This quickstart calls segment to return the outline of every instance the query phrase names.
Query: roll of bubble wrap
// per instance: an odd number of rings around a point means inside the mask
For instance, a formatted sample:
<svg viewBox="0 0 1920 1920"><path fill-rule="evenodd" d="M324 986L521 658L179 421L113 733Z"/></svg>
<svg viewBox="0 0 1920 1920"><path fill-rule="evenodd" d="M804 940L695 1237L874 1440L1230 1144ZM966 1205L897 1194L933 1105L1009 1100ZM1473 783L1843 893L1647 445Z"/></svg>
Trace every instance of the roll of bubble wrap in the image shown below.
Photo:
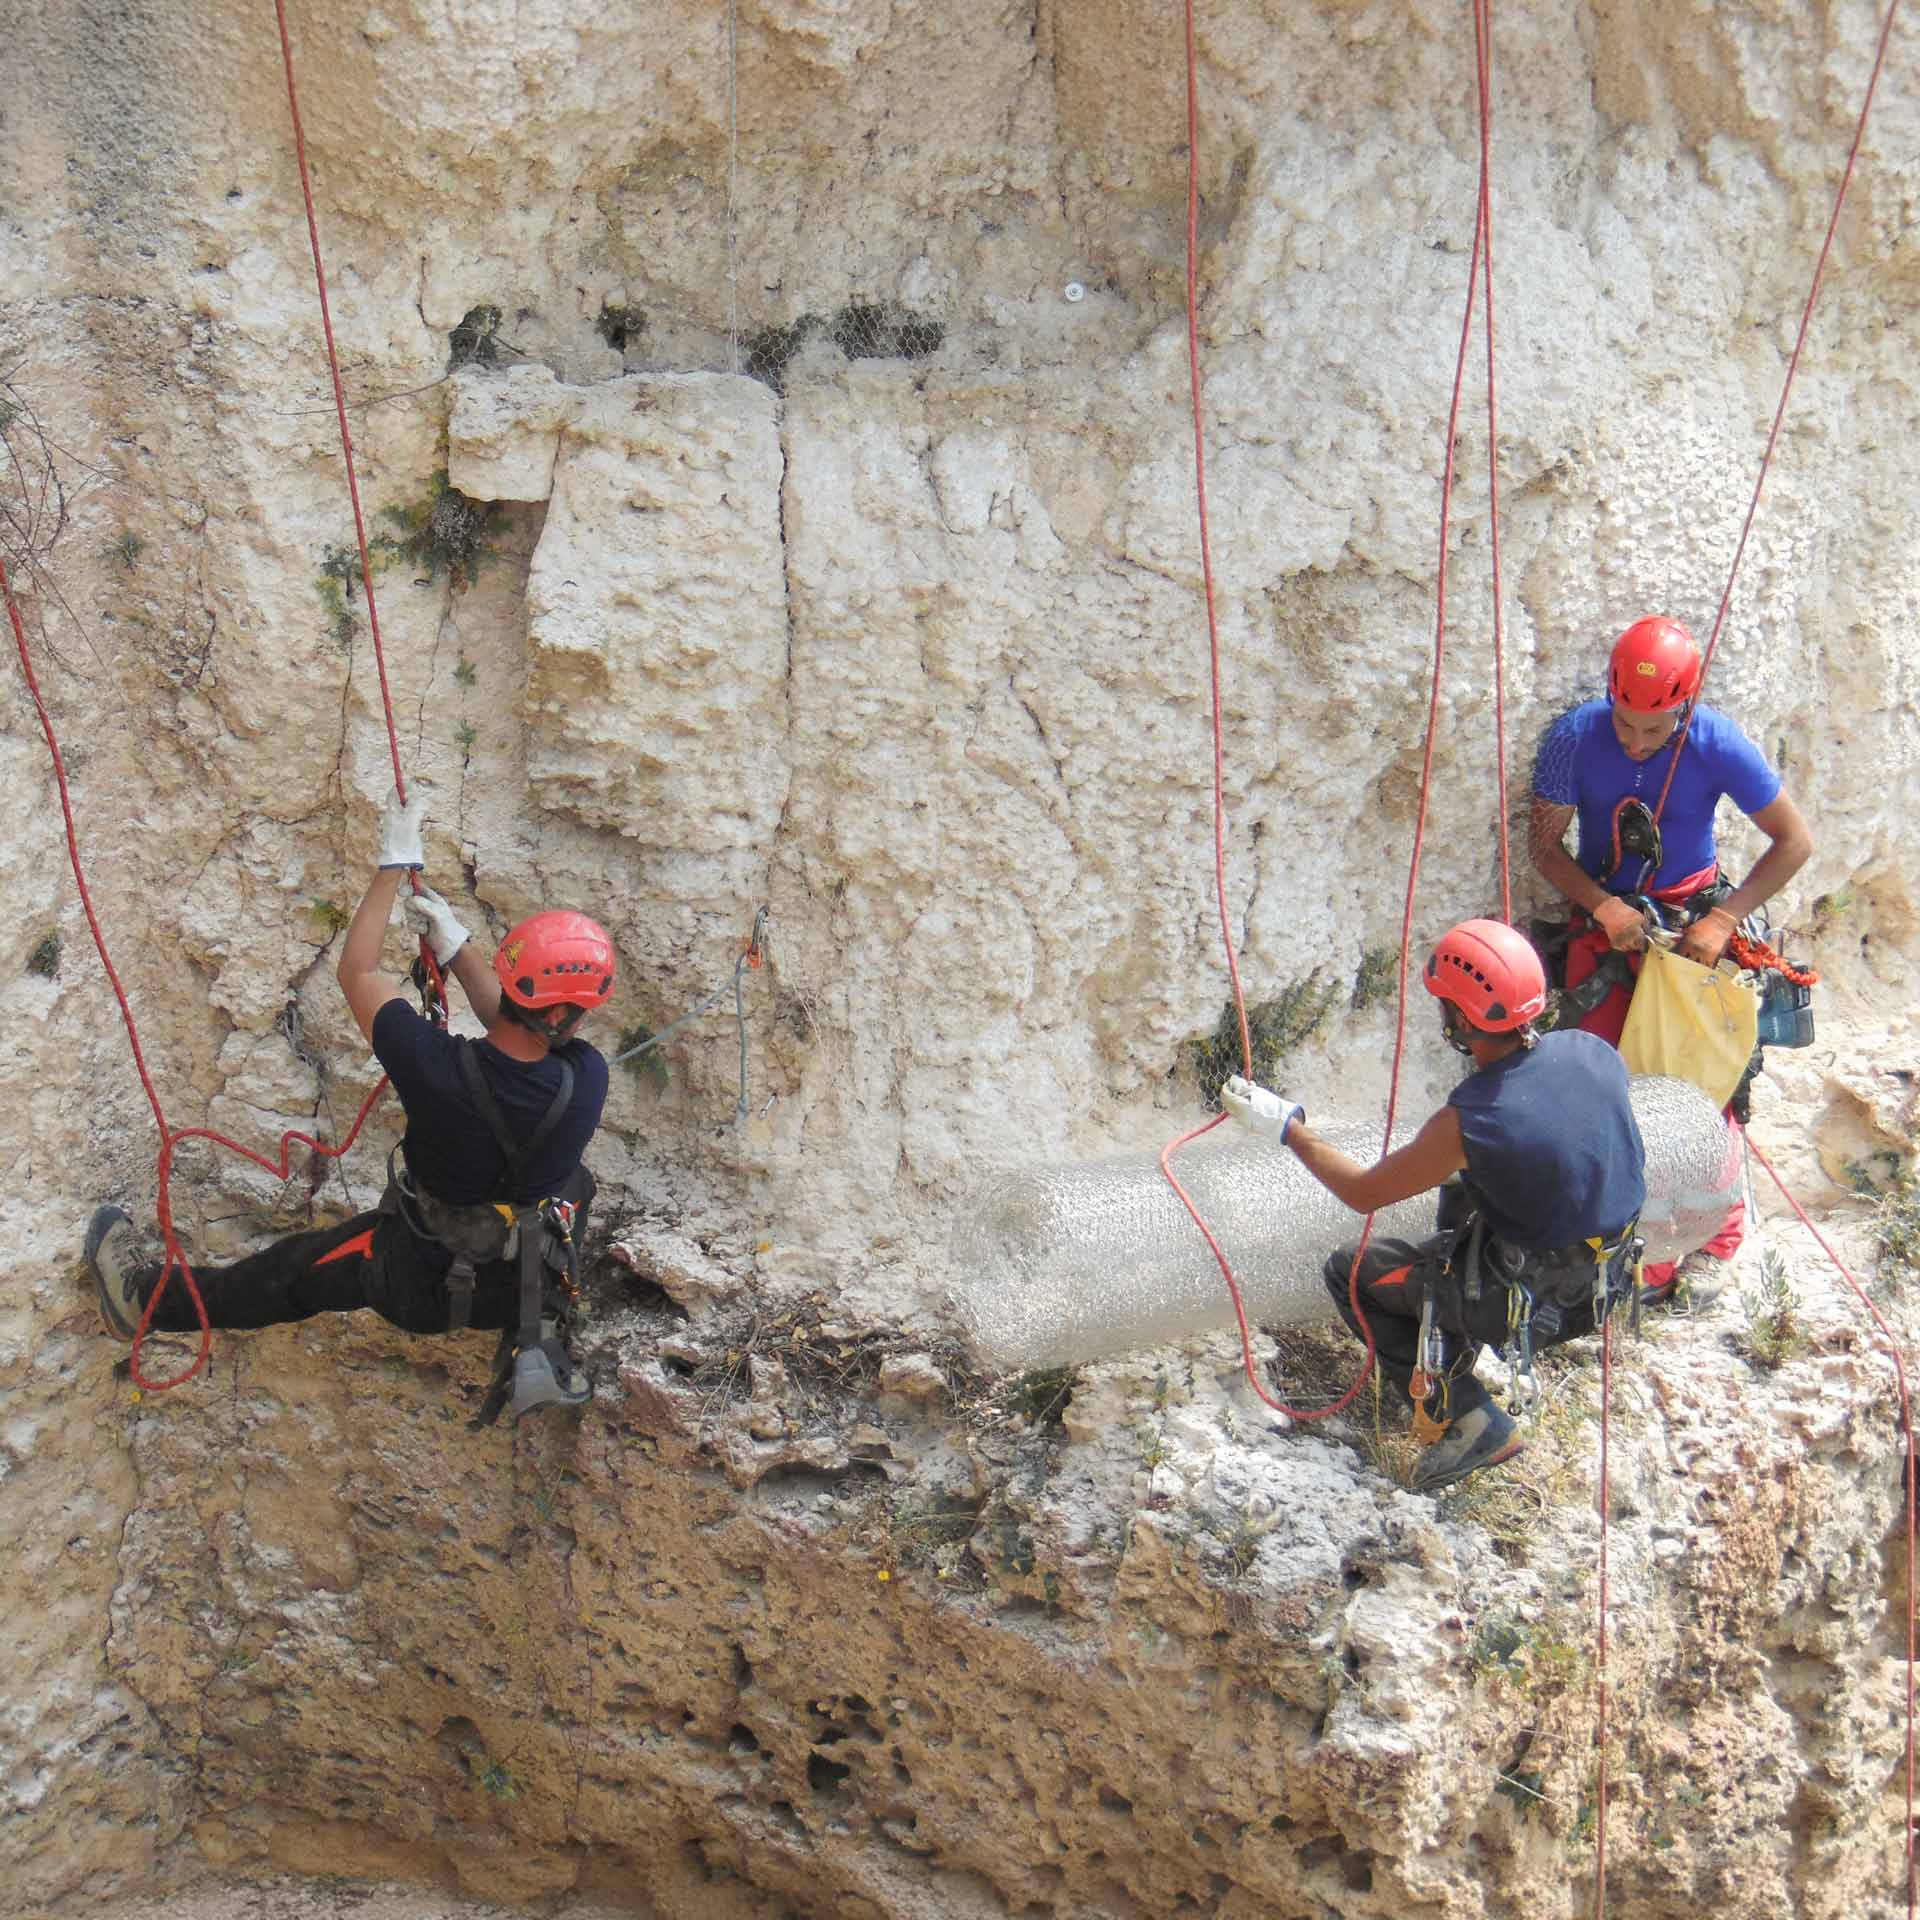
<svg viewBox="0 0 1920 1920"><path fill-rule="evenodd" d="M1232 1308L1224 1280L1204 1240L1148 1152L996 1176L970 1197L953 1236L950 1302L979 1364L1001 1371L1073 1364L1232 1327ZM1223 1126L1175 1156L1175 1169L1231 1261L1252 1323L1303 1325L1333 1317L1320 1269L1332 1248L1357 1241L1362 1221L1311 1178L1290 1151ZM1673 1259L1713 1236L1739 1188L1738 1141L1705 1094L1677 1078L1639 1077L1631 1083L1634 1109L1646 1148L1647 1201L1641 1218L1648 1259ZM1433 1230L1434 1198L1428 1194L1380 1212L1374 1232L1418 1240ZM1365 1162L1377 1156L1380 1135L1363 1127L1326 1128L1323 1136Z"/></svg>

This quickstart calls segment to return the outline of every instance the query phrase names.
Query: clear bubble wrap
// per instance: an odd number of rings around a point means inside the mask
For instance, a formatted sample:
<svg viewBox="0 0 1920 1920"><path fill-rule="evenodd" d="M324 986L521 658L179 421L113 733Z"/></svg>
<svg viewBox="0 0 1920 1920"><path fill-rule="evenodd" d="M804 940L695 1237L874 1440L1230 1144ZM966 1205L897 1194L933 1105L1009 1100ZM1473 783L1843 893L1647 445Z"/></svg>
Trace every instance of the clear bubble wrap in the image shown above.
<svg viewBox="0 0 1920 1920"><path fill-rule="evenodd" d="M961 1334L982 1367L1008 1371L1074 1364L1232 1327L1234 1315L1226 1284L1207 1244L1161 1173L1156 1152L995 1175L969 1198L953 1235L950 1300ZM1362 1221L1310 1177L1291 1152L1225 1125L1175 1155L1174 1167L1232 1264L1252 1324L1301 1325L1333 1317L1320 1272L1329 1251L1358 1240ZM1718 1229L1739 1187L1738 1140L1706 1095L1680 1079L1646 1076L1632 1081L1632 1104L1646 1147L1647 1198L1640 1225L1649 1260L1672 1259L1704 1243ZM1435 1198L1425 1195L1380 1212L1374 1233L1419 1240L1434 1230ZM1379 1154L1379 1130L1344 1126L1322 1135L1365 1163ZM1393 1144L1404 1144L1412 1130L1398 1129Z"/></svg>

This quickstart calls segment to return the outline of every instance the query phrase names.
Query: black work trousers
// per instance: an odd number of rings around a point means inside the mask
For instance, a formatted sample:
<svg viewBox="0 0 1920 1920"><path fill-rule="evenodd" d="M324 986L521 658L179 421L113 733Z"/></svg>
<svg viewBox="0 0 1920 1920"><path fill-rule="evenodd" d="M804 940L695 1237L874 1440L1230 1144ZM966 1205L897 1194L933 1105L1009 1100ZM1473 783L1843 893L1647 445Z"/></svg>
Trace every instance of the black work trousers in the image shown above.
<svg viewBox="0 0 1920 1920"><path fill-rule="evenodd" d="M288 1236L227 1266L193 1268L211 1327L226 1329L252 1329L301 1321L323 1313L371 1310L405 1331L424 1335L448 1331L449 1309L445 1250L416 1236L399 1216L366 1211L334 1227ZM500 1329L519 1324L518 1261L495 1261L477 1267L470 1325L479 1329ZM150 1324L154 1330L197 1331L199 1324L186 1284L177 1271L170 1278ZM149 1297L161 1271L157 1264L141 1279L142 1298Z"/></svg>
<svg viewBox="0 0 1920 1920"><path fill-rule="evenodd" d="M1410 1380L1418 1361L1419 1328L1425 1300L1434 1293L1436 1326L1443 1332L1442 1364L1449 1384L1445 1417L1454 1418L1489 1401L1488 1393L1471 1369L1482 1346L1502 1347L1509 1335L1509 1290L1489 1271L1478 1300L1467 1303L1457 1280L1446 1273L1446 1262L1456 1235L1444 1232L1418 1244L1395 1238L1372 1239L1361 1262L1358 1290L1381 1372L1411 1404ZM1575 1290L1560 1311L1534 1319L1532 1341L1535 1352L1595 1330L1589 1280L1585 1294ZM1342 1317L1357 1337L1363 1337L1348 1294L1355 1248L1339 1248L1324 1264L1324 1279Z"/></svg>

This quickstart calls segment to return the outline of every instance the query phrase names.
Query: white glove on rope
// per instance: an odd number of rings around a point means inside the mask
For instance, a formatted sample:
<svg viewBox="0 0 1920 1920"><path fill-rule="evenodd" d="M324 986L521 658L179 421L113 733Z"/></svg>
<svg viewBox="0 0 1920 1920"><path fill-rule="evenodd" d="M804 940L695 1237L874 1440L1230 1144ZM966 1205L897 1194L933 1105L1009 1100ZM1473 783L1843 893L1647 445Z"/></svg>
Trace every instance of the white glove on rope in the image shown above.
<svg viewBox="0 0 1920 1920"><path fill-rule="evenodd" d="M379 864L381 868L420 868L425 865L422 838L426 800L424 790L416 786L413 796L403 802L396 788L388 797L382 823L383 839Z"/></svg>
<svg viewBox="0 0 1920 1920"><path fill-rule="evenodd" d="M432 889L422 887L419 892L407 895L403 902L410 929L428 940L436 962L443 968L447 967L471 936L470 930L460 922L444 898Z"/></svg>
<svg viewBox="0 0 1920 1920"><path fill-rule="evenodd" d="M1303 1106L1237 1075L1228 1078L1221 1087L1220 1096L1223 1109L1236 1122L1257 1134L1284 1144L1289 1127L1296 1121L1304 1124L1305 1115Z"/></svg>

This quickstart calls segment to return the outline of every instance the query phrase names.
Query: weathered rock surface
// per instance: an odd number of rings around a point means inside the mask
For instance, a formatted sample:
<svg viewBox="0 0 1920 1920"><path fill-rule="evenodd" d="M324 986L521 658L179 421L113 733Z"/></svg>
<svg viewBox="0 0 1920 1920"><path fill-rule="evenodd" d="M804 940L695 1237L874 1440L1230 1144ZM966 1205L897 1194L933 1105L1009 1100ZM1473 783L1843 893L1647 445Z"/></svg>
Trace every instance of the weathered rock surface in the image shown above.
<svg viewBox="0 0 1920 1920"><path fill-rule="evenodd" d="M598 1282L601 1389L579 1427L471 1436L479 1340L321 1324L221 1341L211 1378L131 1402L74 1275L78 1233L102 1195L151 1204L153 1125L62 860L56 796L23 698L0 721L0 1534L13 1558L0 1760L6 1900L129 1899L196 1866L436 1882L471 1899L615 1901L630 1911L948 1916L1583 1911L1591 1881L1594 1366L1559 1375L1541 1439L1499 1489L1438 1507L1400 1491L1350 1439L1276 1434L1211 1346L957 1405L937 1324L951 1211L986 1168L1157 1144L1194 1112L1189 1046L1224 1000L1187 396L1178 21L1135 0L291 9L368 530L379 560L383 690L353 549L270 19L195 3L100 12L0 3L0 531L59 728L91 882L173 1124L338 1134L374 1081L330 975L390 777L387 701L409 779L433 792L428 872L480 929L576 899L619 942L610 1034L655 1029L726 986L762 904L766 963L743 978L746 1083L725 993L664 1064L618 1075L596 1163L628 1276ZM1361 990L1397 935L1431 644L1446 402L1479 157L1469 10L1249 0L1201 11L1201 289L1209 484L1224 661L1229 918L1253 999L1325 1003L1285 1071L1318 1111L1376 1117L1392 1015ZM1659 605L1705 631L1717 607L1870 58L1865 0L1581 0L1495 11L1496 294L1508 713L1516 784L1539 728L1593 686L1606 639ZM1783 1229L1805 1348L1773 1374L1743 1359L1735 1305L1623 1361L1615 1457L1616 1904L1636 1914L1876 1916L1898 1911L1902 1644L1886 1367ZM1920 838L1913 26L1903 21L1715 666L1713 691L1785 767L1820 843L1781 906L1822 968L1821 1046L1773 1059L1762 1142L1856 1254L1865 1182L1912 1165ZM1484 414L1463 420L1421 931L1495 902ZM396 1117L287 1182L198 1147L175 1202L210 1257L366 1203ZM1449 1065L1416 1027L1403 1101L1422 1111Z"/></svg>

